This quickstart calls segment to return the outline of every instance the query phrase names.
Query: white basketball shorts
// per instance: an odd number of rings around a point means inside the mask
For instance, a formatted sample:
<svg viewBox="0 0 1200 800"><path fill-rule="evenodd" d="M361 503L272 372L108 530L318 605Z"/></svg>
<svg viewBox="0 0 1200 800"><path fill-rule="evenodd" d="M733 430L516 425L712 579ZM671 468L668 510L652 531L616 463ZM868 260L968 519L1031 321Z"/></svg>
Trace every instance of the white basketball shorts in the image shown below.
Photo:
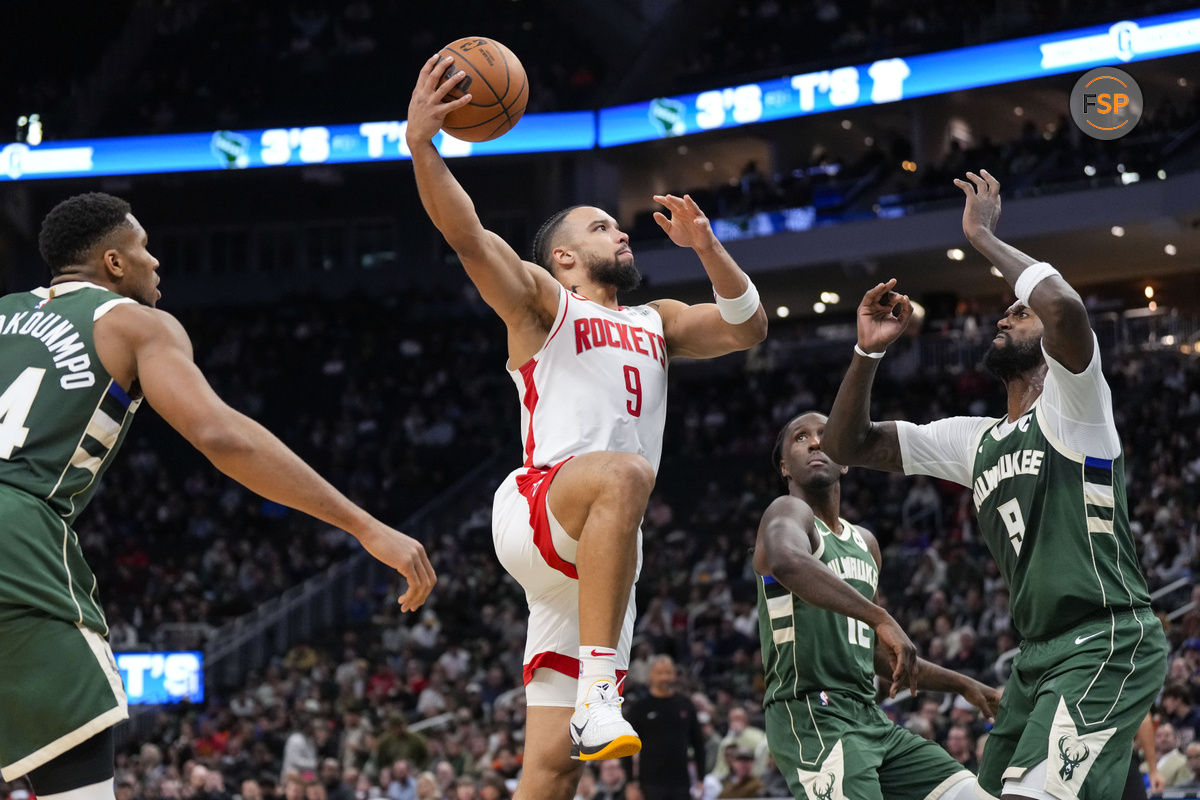
<svg viewBox="0 0 1200 800"><path fill-rule="evenodd" d="M575 557L577 542L568 535L550 511L547 500L549 486L565 460L547 469L521 467L509 474L495 492L493 510L493 539L499 561L524 589L529 609L529 622L524 656L523 679L526 685L528 705L573 707L579 670L579 593ZM616 655L617 677L621 683L628 668L635 615L635 591L631 589ZM641 529L638 533L638 564L634 582L641 566Z"/></svg>

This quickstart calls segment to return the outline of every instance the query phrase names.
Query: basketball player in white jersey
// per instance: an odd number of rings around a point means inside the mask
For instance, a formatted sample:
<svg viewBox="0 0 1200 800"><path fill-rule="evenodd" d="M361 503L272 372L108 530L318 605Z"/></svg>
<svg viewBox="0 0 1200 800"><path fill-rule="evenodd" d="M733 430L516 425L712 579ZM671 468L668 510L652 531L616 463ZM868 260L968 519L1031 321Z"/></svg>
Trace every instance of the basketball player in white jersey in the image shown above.
<svg viewBox="0 0 1200 800"><path fill-rule="evenodd" d="M469 197L452 175L431 142L447 113L469 102L470 94L449 103L442 100L463 73L448 71L449 61L434 56L423 67L410 101L407 132L418 189L428 215L455 251L484 300L507 323L508 368L517 386L522 410L523 463L496 491L492 527L499 560L525 589L530 612L524 671L528 704L523 775L516 798L572 798L579 777L579 762L631 755L641 749L640 739L620 714L619 682L628 663L634 608L633 586L640 563L640 526L660 458L665 406L667 364L671 357L709 358L748 348L766 337L767 320L753 285L713 235L708 219L689 197L656 196L671 216L656 212L655 219L675 244L693 248L713 285L717 303L690 306L672 299L630 308L619 305L617 293L636 287L640 280L627 239L608 212L586 205L557 212L537 232L534 263L523 261L509 245L482 226Z"/></svg>

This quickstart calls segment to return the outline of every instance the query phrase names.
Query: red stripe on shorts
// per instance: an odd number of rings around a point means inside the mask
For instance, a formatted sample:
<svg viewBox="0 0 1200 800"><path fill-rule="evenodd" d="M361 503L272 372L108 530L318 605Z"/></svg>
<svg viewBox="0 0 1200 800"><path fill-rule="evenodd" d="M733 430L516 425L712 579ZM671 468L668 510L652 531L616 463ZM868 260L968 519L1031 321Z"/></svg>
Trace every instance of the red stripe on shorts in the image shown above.
<svg viewBox="0 0 1200 800"><path fill-rule="evenodd" d="M535 546L547 564L554 569L573 579L579 579L575 565L562 558L555 550L550 529L547 497L550 486L558 470L571 459L567 458L546 471L531 467L523 474L516 477L518 490L527 500L529 507L529 517Z"/></svg>
<svg viewBox="0 0 1200 800"><path fill-rule="evenodd" d="M578 678L580 668L580 664L577 658L550 651L536 654L529 663L523 666L523 681L526 685L532 680L535 670L541 668L551 669L572 678ZM618 669L615 673L617 679L618 691L623 694L624 681L627 671Z"/></svg>

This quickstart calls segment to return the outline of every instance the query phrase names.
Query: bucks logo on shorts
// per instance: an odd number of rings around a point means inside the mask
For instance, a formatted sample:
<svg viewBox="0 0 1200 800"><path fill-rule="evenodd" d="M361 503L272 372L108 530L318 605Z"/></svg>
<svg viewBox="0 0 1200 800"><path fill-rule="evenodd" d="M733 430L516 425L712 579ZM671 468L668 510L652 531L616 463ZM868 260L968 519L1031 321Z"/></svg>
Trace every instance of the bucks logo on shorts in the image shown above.
<svg viewBox="0 0 1200 800"><path fill-rule="evenodd" d="M834 793L837 783L837 777L834 773L830 772L826 774L827 781L817 784L812 787L811 791L816 800L834 800Z"/></svg>
<svg viewBox="0 0 1200 800"><path fill-rule="evenodd" d="M1058 751L1062 762L1062 766L1059 771L1059 776L1065 781L1071 781L1077 768L1088 759L1091 753L1087 744L1080 739L1063 735L1058 739Z"/></svg>
<svg viewBox="0 0 1200 800"><path fill-rule="evenodd" d="M797 770L798 778L810 800L845 800L842 786L845 767L845 760L842 740L839 739L815 771Z"/></svg>
<svg viewBox="0 0 1200 800"><path fill-rule="evenodd" d="M1068 710L1066 701L1060 697L1049 731L1046 754L1047 767L1046 790L1057 795L1068 796L1077 795L1108 742L1117 731L1116 726L1082 733ZM1055 772L1053 765L1059 765Z"/></svg>

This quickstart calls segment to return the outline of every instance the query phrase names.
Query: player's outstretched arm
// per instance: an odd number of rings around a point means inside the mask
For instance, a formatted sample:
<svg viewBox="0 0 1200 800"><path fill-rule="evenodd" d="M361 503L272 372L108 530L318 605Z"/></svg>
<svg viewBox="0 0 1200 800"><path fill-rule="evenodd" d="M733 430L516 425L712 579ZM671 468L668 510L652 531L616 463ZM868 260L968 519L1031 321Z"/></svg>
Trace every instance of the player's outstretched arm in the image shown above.
<svg viewBox="0 0 1200 800"><path fill-rule="evenodd" d="M904 332L912 313L912 305L907 296L893 291L897 281L893 278L870 289L864 296L857 311L857 345L851 364L842 382L828 417L821 447L837 464L900 472L903 468L898 432L894 422L872 422L870 418L871 390L881 354Z"/></svg>
<svg viewBox="0 0 1200 800"><path fill-rule="evenodd" d="M449 102L442 101L462 77L461 70L441 78L452 65L452 58L435 55L422 68L410 100L406 133L420 198L429 217L455 252L484 300L507 323L520 323L534 304L540 302L553 317L558 301L557 285L545 270L523 262L515 250L497 235L483 227L471 198L451 173L431 141L448 114L470 101L470 94Z"/></svg>
<svg viewBox="0 0 1200 800"><path fill-rule="evenodd" d="M913 679L916 689L922 690L960 694L969 702L978 708L987 720L993 721L998 709L1002 693L998 690L979 681L917 657L913 671ZM877 642L874 658L876 674L885 679L891 679L891 668L887 653L883 648L882 643Z"/></svg>
<svg viewBox="0 0 1200 800"><path fill-rule="evenodd" d="M955 179L954 183L963 191L966 198L962 223L964 233L972 246L1002 273L1022 303L1033 309L1044 324L1043 345L1050 356L1076 374L1083 372L1092 360L1094 343L1085 306L1077 292L1056 272L998 238L994 233L1001 211L1000 184L990 173L981 169L980 174L966 173L967 180ZM1034 280L1034 285L1027 287L1023 284Z"/></svg>
<svg viewBox="0 0 1200 800"><path fill-rule="evenodd" d="M893 682L893 695L897 687L911 686L912 671L916 656L916 647L887 611L864 596L838 576L814 555L812 543L816 534L814 517L808 504L796 497L784 496L776 499L766 510L759 526L754 563L760 574L771 576L790 592L809 604L865 622L875 630L879 644L887 655L889 665L886 674Z"/></svg>
<svg viewBox="0 0 1200 800"><path fill-rule="evenodd" d="M688 305L675 300L662 300L655 303L663 320L665 338L672 355L694 358L711 358L748 348L762 341L767 333L767 316L749 279L713 233L709 220L690 196L658 195L653 197L671 213L655 212L654 218L675 245L692 248L696 252L720 302Z"/></svg>
<svg viewBox="0 0 1200 800"><path fill-rule="evenodd" d="M166 312L129 304L116 307L95 324L97 348L104 366L128 389L136 383L154 410L225 474L269 500L294 508L351 533L377 559L399 571L409 583L399 602L405 612L421 607L437 580L422 543L381 523L338 491L260 424L227 405L216 394L194 362L191 343L181 324Z"/></svg>

